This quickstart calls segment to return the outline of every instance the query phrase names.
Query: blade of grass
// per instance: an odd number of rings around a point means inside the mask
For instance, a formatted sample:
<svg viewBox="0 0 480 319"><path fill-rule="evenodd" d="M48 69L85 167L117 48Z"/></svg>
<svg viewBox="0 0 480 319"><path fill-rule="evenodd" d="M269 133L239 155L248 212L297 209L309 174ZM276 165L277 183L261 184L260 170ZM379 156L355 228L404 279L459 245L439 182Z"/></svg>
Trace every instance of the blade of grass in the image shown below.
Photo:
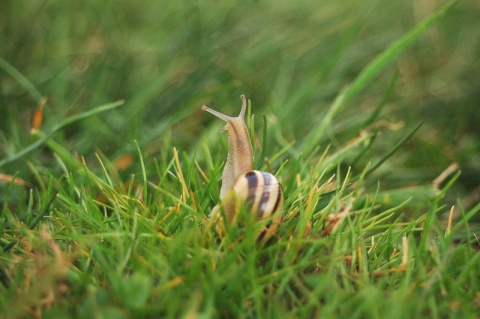
<svg viewBox="0 0 480 319"><path fill-rule="evenodd" d="M353 160L351 164L352 167L355 167L358 162L362 157L366 155L373 145L375 141L378 136L378 129L375 129L372 134L370 138L368 139L368 143L358 154Z"/></svg>
<svg viewBox="0 0 480 319"><path fill-rule="evenodd" d="M385 156L381 159L371 168L369 170L366 174L366 176L367 176L377 169L379 167L387 160L407 141L412 137L415 133L423 124L423 122L421 122L411 131L394 146Z"/></svg>
<svg viewBox="0 0 480 319"><path fill-rule="evenodd" d="M470 211L461 218L461 220L457 221L456 225L453 227L448 235L449 236L453 238L453 237L461 228L466 226L467 224L468 226L468 221L480 211L480 204L475 205Z"/></svg>
<svg viewBox="0 0 480 319"><path fill-rule="evenodd" d="M0 57L0 69L2 69L11 77L25 89L34 99L38 103L42 98L42 94L25 76L9 63L7 61Z"/></svg>
<svg viewBox="0 0 480 319"><path fill-rule="evenodd" d="M364 68L354 81L350 87L346 88L345 101L347 101L358 93L380 73L384 68L395 60L425 32L429 28L435 23L437 22L450 11L457 2L458 1L454 0L435 12L422 22L385 50L375 59Z"/></svg>
<svg viewBox="0 0 480 319"><path fill-rule="evenodd" d="M361 127L365 128L373 124L378 117L389 98L390 97L398 77L399 72L397 70L392 77L391 81L390 81L386 91L383 96L381 101L378 104L370 116L364 123ZM352 162L351 166L354 167L363 156L366 155L373 145L378 135L378 129L375 129L369 141L367 146L356 156Z"/></svg>
<svg viewBox="0 0 480 319"><path fill-rule="evenodd" d="M35 142L31 144L25 148L21 151L9 158L0 161L0 168L8 164L18 160L29 153L42 145L55 133L59 131L67 126L98 114L118 107L124 104L124 100L120 100L115 102L102 105L91 110L68 118L57 125L53 127L51 131Z"/></svg>
<svg viewBox="0 0 480 319"><path fill-rule="evenodd" d="M263 128L262 147L261 154L255 166L256 168L260 168L266 156L267 144L267 120L265 115L262 116L263 124Z"/></svg>
<svg viewBox="0 0 480 319"><path fill-rule="evenodd" d="M135 145L136 145L139 156L141 168L142 169L143 187L143 199L146 200L148 199L148 192L147 181L147 177L144 160L143 157L140 147L137 141L135 139Z"/></svg>
<svg viewBox="0 0 480 319"><path fill-rule="evenodd" d="M362 127L367 127L371 125L372 125L379 115L392 93L398 78L398 74L399 74L398 70L396 70L389 83L387 89L382 97L382 99L380 102L371 114L369 118L365 121Z"/></svg>
<svg viewBox="0 0 480 319"><path fill-rule="evenodd" d="M51 179L50 183L48 188L47 195L49 199L45 202L42 208L40 208L40 212L38 215L32 222L28 227L29 229L33 229L41 220L49 210L50 207L53 203L57 196L57 192L53 190L53 179ZM9 243L3 247L4 252L8 252L22 236L17 236L17 238Z"/></svg>
<svg viewBox="0 0 480 319"><path fill-rule="evenodd" d="M434 13L429 17L407 33L381 53L360 72L351 85L344 88L336 97L332 105L319 124L304 138L304 142L301 149L306 153L310 152L314 148L316 147L320 140L325 134L325 132L331 123L335 115L345 104L348 101L363 90L381 71L394 61L426 31L432 25L437 22L455 5L457 1L452 1Z"/></svg>
<svg viewBox="0 0 480 319"><path fill-rule="evenodd" d="M39 209L40 213L38 215L28 226L29 229L33 229L43 218L49 210L51 206L57 197L57 191L54 190L53 183L53 179L50 179L50 182L48 188L46 197L48 200L44 202L44 206ZM6 269L4 265L0 263L0 282L6 287L10 287L10 278ZM20 233L16 238L4 246L2 248L4 252L8 252L18 241L18 240L24 236Z"/></svg>
<svg viewBox="0 0 480 319"><path fill-rule="evenodd" d="M371 168L367 171L363 177L365 177L369 175L375 171L378 168L396 152L400 147L402 145L412 137L415 133L423 124L423 122L417 125L413 130L398 142L392 149L392 150L381 159ZM357 181L360 176L361 175L358 175L351 178L351 182L353 182ZM324 195L329 195L335 192L336 191L332 191L324 193Z"/></svg>

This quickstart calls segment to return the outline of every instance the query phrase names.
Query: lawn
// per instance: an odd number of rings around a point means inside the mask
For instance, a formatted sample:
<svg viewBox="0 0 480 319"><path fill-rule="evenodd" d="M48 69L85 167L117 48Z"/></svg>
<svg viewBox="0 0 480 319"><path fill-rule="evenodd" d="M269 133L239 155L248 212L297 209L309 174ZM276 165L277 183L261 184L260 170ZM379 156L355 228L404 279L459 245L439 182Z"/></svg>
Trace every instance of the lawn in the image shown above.
<svg viewBox="0 0 480 319"><path fill-rule="evenodd" d="M0 318L480 318L480 126L480 36L480 5L474 1L285 1L96 1L9 0L0 3L0 252ZM283 221L268 241L258 242L257 235L271 220L254 221L245 210L238 212L238 221L220 232L208 215L219 201L222 171L228 154L227 132L219 132L225 123L200 109L203 104L232 117L240 112L242 93L249 99L246 121L253 147L254 169L275 174L283 188Z"/></svg>

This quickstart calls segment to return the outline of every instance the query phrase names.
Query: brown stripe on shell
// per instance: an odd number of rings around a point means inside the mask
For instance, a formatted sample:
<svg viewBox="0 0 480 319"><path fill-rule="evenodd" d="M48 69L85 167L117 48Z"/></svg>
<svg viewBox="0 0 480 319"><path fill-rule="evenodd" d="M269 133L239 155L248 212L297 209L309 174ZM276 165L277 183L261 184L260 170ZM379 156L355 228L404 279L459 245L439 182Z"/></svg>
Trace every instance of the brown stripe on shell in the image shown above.
<svg viewBox="0 0 480 319"><path fill-rule="evenodd" d="M258 188L259 180L257 173L257 171L249 171L251 172L247 172L244 176L247 181L248 185L248 194L246 200L248 202L249 202L251 206L255 201L256 195L257 197L257 193L255 190Z"/></svg>
<svg viewBox="0 0 480 319"><path fill-rule="evenodd" d="M281 203L283 195L282 194L282 190L280 185L278 183L278 192L276 201L273 209L272 212L276 212L279 207L279 206ZM283 215L282 218L283 220Z"/></svg>
<svg viewBox="0 0 480 319"><path fill-rule="evenodd" d="M263 229L258 233L257 241L267 240L278 227L280 222L283 218L283 213L277 211L283 209L281 208L283 200L281 187L275 176L269 173L257 171L248 171L239 177L234 184L235 196L246 204L249 211L254 214L259 219L271 218L276 212L278 215L267 223Z"/></svg>
<svg viewBox="0 0 480 319"><path fill-rule="evenodd" d="M235 183L234 188L237 196L242 196L250 212L255 213L259 219L267 218L273 215L280 208L282 200L282 192L281 187L275 176L267 172L253 171L249 171L240 177Z"/></svg>

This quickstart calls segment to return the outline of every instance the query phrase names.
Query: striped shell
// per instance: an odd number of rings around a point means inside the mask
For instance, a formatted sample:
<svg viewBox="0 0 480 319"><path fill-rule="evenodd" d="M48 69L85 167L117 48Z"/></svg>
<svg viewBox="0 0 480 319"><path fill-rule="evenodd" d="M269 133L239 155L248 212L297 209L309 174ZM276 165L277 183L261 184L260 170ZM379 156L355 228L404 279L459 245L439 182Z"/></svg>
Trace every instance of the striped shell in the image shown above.
<svg viewBox="0 0 480 319"><path fill-rule="evenodd" d="M233 188L237 197L245 198L245 201L248 205L248 211L255 212L260 220L261 219L269 217L275 213L281 206L283 198L281 187L275 176L267 172L255 171L250 171L239 177L236 181Z"/></svg>
<svg viewBox="0 0 480 319"><path fill-rule="evenodd" d="M245 199L245 204L248 205L248 210L252 213L256 214L259 219L261 219L273 217L271 221L259 234L257 240L262 241L267 240L276 230L283 217L283 195L281 186L276 177L268 172L254 171L249 171L237 179L233 188L237 199L240 198ZM235 211L239 211L237 207Z"/></svg>
<svg viewBox="0 0 480 319"><path fill-rule="evenodd" d="M239 212L246 207L250 213L255 214L255 218L262 219L271 218L271 221L262 229L258 235L257 240L262 242L267 240L277 229L283 217L283 195L280 183L275 176L267 172L263 172L254 170L241 175L235 182L232 188L222 201L221 204L216 206L212 212L211 220L218 222L217 229L222 234L224 229L221 211L222 207L229 224L234 224Z"/></svg>

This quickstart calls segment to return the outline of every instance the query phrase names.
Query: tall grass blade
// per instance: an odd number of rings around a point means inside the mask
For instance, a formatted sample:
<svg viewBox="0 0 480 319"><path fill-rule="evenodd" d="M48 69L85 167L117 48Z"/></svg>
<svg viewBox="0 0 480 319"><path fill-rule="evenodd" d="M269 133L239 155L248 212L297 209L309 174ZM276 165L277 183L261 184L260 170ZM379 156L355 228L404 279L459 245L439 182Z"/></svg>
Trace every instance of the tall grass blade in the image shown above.
<svg viewBox="0 0 480 319"><path fill-rule="evenodd" d="M18 160L32 151L44 144L53 134L74 123L88 118L103 112L111 110L120 106L124 104L123 100L115 102L106 104L95 108L91 110L71 117L63 121L57 125L53 127L51 131L41 138L28 146L21 151L9 158L0 161L0 168L8 164Z"/></svg>
<svg viewBox="0 0 480 319"><path fill-rule="evenodd" d="M392 156L393 156L398 149L414 135L417 131L423 124L423 122L421 122L411 131L396 144L385 156L381 159L367 172L367 176L377 169L379 167Z"/></svg>
<svg viewBox="0 0 480 319"><path fill-rule="evenodd" d="M304 139L302 150L307 153L314 149L325 134L327 128L331 125L333 118L343 107L348 101L359 93L383 70L394 61L426 31L430 27L441 19L456 3L456 1L452 1L433 14L386 49L364 68L355 79L351 85L344 88L337 96L332 105L318 126L311 131Z"/></svg>
<svg viewBox="0 0 480 319"><path fill-rule="evenodd" d="M42 95L40 91L19 71L13 66L4 59L0 57L0 69L3 69L5 73L6 73L24 88L34 99L38 103L42 99Z"/></svg>

